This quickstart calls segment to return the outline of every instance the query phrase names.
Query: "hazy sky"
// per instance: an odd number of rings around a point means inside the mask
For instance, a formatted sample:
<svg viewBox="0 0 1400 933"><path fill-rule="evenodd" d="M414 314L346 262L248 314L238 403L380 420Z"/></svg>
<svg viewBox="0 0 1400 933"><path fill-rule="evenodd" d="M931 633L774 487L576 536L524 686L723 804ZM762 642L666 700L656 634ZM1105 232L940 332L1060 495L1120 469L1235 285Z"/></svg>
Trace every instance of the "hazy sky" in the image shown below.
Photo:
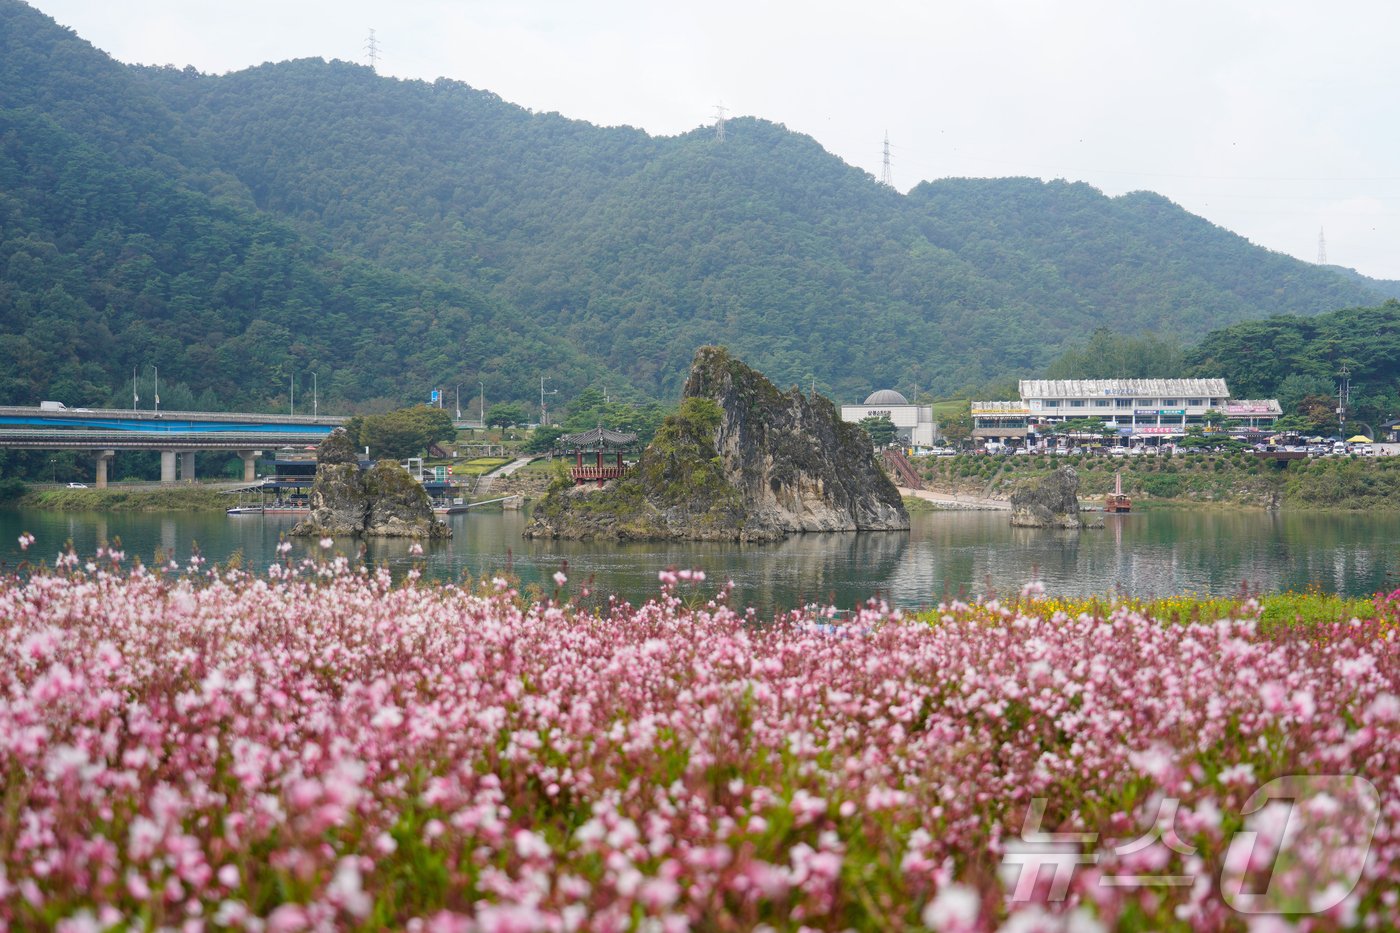
<svg viewBox="0 0 1400 933"><path fill-rule="evenodd" d="M892 0L880 3L624 0L30 0L119 61L185 65L216 73L308 55L364 61L369 30L376 30L382 74L411 78L452 77L524 106L606 125L629 124L668 136L711 121L720 103L733 115L757 115L810 135L828 150L879 178L884 134L890 134L894 183L903 191L923 180L949 176L1032 176L1086 181L1110 194L1148 188L1262 246L1315 262L1324 228L1328 261L1377 277L1400 278L1400 4L1392 0Z"/></svg>

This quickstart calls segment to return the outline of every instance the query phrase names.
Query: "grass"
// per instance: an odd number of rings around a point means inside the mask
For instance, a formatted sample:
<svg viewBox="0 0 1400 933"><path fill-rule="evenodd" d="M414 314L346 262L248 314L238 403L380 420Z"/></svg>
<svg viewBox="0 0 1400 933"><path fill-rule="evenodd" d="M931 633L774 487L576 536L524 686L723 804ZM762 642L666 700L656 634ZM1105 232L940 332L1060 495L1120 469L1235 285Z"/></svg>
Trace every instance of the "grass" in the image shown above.
<svg viewBox="0 0 1400 933"><path fill-rule="evenodd" d="M235 497L214 488L195 486L126 489L121 487L74 489L69 488L32 490L18 500L18 504L25 507L65 511L223 511L237 503Z"/></svg>
<svg viewBox="0 0 1400 933"><path fill-rule="evenodd" d="M950 420L961 414L966 414L970 403L968 399L938 400L931 404L934 421L941 422Z"/></svg>
<svg viewBox="0 0 1400 933"><path fill-rule="evenodd" d="M474 476L480 476L491 472L511 462L510 458L477 458L472 460L442 461L441 465L451 465L453 477ZM440 465L436 460L432 465Z"/></svg>
<svg viewBox="0 0 1400 933"><path fill-rule="evenodd" d="M914 496L903 496L903 503L906 509L909 514L922 514L940 511L940 509L932 502L928 500Z"/></svg>
<svg viewBox="0 0 1400 933"><path fill-rule="evenodd" d="M1082 615L1101 617L1124 608L1159 621L1172 623L1211 622L1225 618L1253 617L1256 613L1246 604L1252 601L1259 603L1258 617L1263 625L1272 627L1329 623L1356 617L1366 618L1375 614L1376 606L1372 598L1347 597L1312 590L1301 593L1290 591L1259 596L1207 596L1188 594L1149 599L1117 595L1102 595L1086 597L1050 597L1031 600L1011 600L1011 605L1044 616L1060 612L1073 618ZM929 613L925 615L931 622L939 613Z"/></svg>
<svg viewBox="0 0 1400 933"><path fill-rule="evenodd" d="M531 461L521 468L519 472L538 473L550 473L553 469L553 462L544 458Z"/></svg>

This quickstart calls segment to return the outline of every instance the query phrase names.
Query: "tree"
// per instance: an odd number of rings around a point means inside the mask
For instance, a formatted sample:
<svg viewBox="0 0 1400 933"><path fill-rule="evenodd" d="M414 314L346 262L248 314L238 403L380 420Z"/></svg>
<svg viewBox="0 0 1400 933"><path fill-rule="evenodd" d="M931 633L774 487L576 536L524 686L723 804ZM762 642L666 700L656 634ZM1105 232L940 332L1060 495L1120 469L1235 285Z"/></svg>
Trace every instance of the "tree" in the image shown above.
<svg viewBox="0 0 1400 933"><path fill-rule="evenodd" d="M1205 431L1212 433L1218 431L1227 420L1224 414L1214 409L1209 409L1202 416L1202 421L1205 427Z"/></svg>
<svg viewBox="0 0 1400 933"><path fill-rule="evenodd" d="M348 427L358 427L358 444L370 447L371 455L383 458L402 459L419 455L433 442L454 439L455 433L451 415L445 410L422 405L378 415L368 415L354 420Z"/></svg>
<svg viewBox="0 0 1400 933"><path fill-rule="evenodd" d="M1299 433L1309 431L1312 426L1309 421L1299 414L1295 413L1285 413L1274 422L1273 429L1280 433Z"/></svg>
<svg viewBox="0 0 1400 933"><path fill-rule="evenodd" d="M499 403L491 406L487 413L486 422L487 426L506 427L528 423L529 414L523 405L516 403Z"/></svg>
<svg viewBox="0 0 1400 933"><path fill-rule="evenodd" d="M970 409L960 409L956 414L945 418L939 423L939 430L945 440L958 445L965 443L972 436L973 424Z"/></svg>
<svg viewBox="0 0 1400 933"><path fill-rule="evenodd" d="M1330 396L1307 396L1298 403L1297 412L1308 424L1309 429L1319 434L1334 434L1338 429L1339 423L1336 411L1337 400Z"/></svg>
<svg viewBox="0 0 1400 933"><path fill-rule="evenodd" d="M564 428L556 426L540 426L533 431L529 439L522 448L525 453L544 453L551 450L558 438L569 432Z"/></svg>
<svg viewBox="0 0 1400 933"><path fill-rule="evenodd" d="M1111 428L1100 418L1083 418L1062 422L1053 426L1056 433L1071 435L1096 435L1102 437L1112 436L1116 434L1116 428Z"/></svg>
<svg viewBox="0 0 1400 933"><path fill-rule="evenodd" d="M897 435L897 428L888 416L866 417L860 421L859 425L869 436L874 447L881 448L889 446Z"/></svg>

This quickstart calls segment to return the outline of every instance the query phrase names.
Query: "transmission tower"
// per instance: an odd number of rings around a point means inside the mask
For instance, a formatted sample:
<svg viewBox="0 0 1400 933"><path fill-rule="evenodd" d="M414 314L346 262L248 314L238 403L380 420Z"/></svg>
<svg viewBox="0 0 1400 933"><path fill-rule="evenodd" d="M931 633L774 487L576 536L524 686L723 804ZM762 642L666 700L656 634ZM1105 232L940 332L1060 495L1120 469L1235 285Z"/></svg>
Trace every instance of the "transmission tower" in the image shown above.
<svg viewBox="0 0 1400 933"><path fill-rule="evenodd" d="M722 143L725 141L725 121L726 109L721 103L714 106L716 112L715 121L715 138L717 142Z"/></svg>
<svg viewBox="0 0 1400 933"><path fill-rule="evenodd" d="M890 144L888 132L886 131L884 138L883 155L883 164L881 178L881 183L887 187L893 187L891 159Z"/></svg>
<svg viewBox="0 0 1400 933"><path fill-rule="evenodd" d="M380 50L376 35L376 30L370 27L368 38L365 47L370 68L377 73L377 65L380 55Z"/></svg>
<svg viewBox="0 0 1400 933"><path fill-rule="evenodd" d="M1318 240L1318 255L1317 262L1320 266L1328 264L1325 238L1325 230L1320 228Z"/></svg>

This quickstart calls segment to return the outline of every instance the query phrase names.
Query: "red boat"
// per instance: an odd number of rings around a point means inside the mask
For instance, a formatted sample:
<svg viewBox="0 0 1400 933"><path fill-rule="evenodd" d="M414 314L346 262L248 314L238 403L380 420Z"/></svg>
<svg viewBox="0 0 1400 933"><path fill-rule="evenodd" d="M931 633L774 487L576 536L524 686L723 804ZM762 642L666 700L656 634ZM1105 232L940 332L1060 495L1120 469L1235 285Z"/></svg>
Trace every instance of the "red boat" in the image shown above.
<svg viewBox="0 0 1400 933"><path fill-rule="evenodd" d="M1112 513L1127 513L1131 511L1131 499L1122 492L1121 472L1116 474L1114 492L1107 495L1105 502L1105 511Z"/></svg>

